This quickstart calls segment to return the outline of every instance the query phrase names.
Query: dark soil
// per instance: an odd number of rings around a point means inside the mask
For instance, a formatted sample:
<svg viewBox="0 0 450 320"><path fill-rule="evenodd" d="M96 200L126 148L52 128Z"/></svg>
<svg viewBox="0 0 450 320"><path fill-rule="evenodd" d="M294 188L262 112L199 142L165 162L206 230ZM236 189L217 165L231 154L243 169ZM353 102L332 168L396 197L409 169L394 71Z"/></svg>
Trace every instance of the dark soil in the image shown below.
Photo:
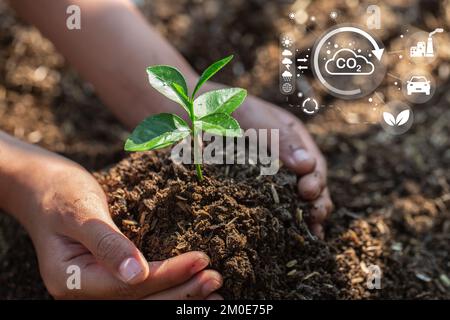
<svg viewBox="0 0 450 320"><path fill-rule="evenodd" d="M319 84L309 77L317 97L333 105L314 117L304 119L328 161L330 189L336 208L328 222L325 242L312 241L305 228L281 218L285 209L294 217L298 205L307 217L308 211L298 200L289 186L284 184L285 173L256 185L249 167L243 170L235 185L230 185L230 176L240 171L230 168L228 177L224 177L225 168L207 168L207 189L194 190L199 187L190 170L169 166L160 169L158 160L148 154L142 166L155 169L135 174L122 163L112 171L121 176L141 176L161 193L149 201L159 222L144 234L143 227L155 217L147 216L141 225L139 211L145 203L134 205L129 218L139 223L125 231L152 257L175 254L170 251L185 239L173 234L178 225L165 223L164 217L180 223L187 231L187 224L196 225L199 206L209 202L208 208L219 212L204 219L194 232L210 235L209 228L239 217L231 225L215 229L217 237L226 243L227 235L235 249L224 260L219 260L220 250L214 258L214 267L224 270L217 262L246 255L252 266L241 269L246 272L234 277L251 284L253 271L256 279L273 282L273 287L264 294L276 297L288 287L296 290L278 297L351 298L450 299L448 280L450 276L450 121L450 62L448 33L436 61L425 68L435 77L439 86L434 98L427 104L413 106L415 121L413 128L405 135L398 137L387 136L373 120L372 106L364 99L352 102L334 100L319 90ZM26 141L67 156L91 170L98 170L123 158L122 147L126 133L96 97L90 85L83 82L39 32L19 20L0 1L0 129ZM295 25L286 17L290 11L299 10L297 5L281 5L275 1L247 0L175 0L142 0L141 8L146 16L183 54L199 72L209 63L229 53L235 53L233 65L217 76L217 80L232 85L248 88L250 92L282 106L303 118L300 108L290 107L278 92L278 40L281 33L295 28L299 49L310 47L321 33L330 26L329 11L338 10L340 21L363 24L364 11L359 10L373 1L312 1L306 12L317 20ZM0 217L0 299L49 298L39 275L33 246L22 228L3 213ZM376 33L390 52L399 48L400 25L413 29L410 24L425 30L441 27L450 31L449 1L424 0L420 1L394 0L379 2L383 9L383 29ZM266 272L256 273L260 265L274 250L275 245L290 249L277 268L266 268L277 277L268 280ZM254 281L253 289L228 281L224 293L228 297L255 295L266 282ZM366 285L368 266L377 264L383 273L380 290L369 290ZM389 61L389 73L400 75L412 68L405 59L400 61L392 54ZM378 90L386 100L399 99L390 77ZM269 242L264 250L256 250L262 240L248 235L255 230L267 230L266 236L279 242ZM295 251L288 229L297 232L306 242ZM216 187L240 191L212 201ZM171 178L174 189L186 192L175 203L165 178ZM281 232L274 233L271 225L254 218L279 219ZM151 241L165 241L167 252L157 252ZM275 186L281 200L278 207L273 202L270 184ZM294 277L289 277L287 263L296 258ZM166 203L177 215L164 215L163 206L155 206ZM155 230L172 234L168 239L156 239ZM254 202L241 202L237 195L246 192ZM234 209L226 214L216 207L219 202ZM207 250L217 250L221 245L209 241ZM223 233L226 227L236 231L237 236ZM253 217L254 224L243 224L246 217ZM201 240L195 239L186 245L201 245ZM246 237L246 244L242 250L241 235ZM133 155L130 161L138 161L141 156ZM265 198L253 192L262 189ZM192 198L197 192L203 199ZM120 187L109 182L112 189ZM259 252L255 257L251 248Z"/></svg>
<svg viewBox="0 0 450 320"><path fill-rule="evenodd" d="M205 251L212 259L212 268L218 270L224 278L223 296L230 299L273 299L382 298L448 298L444 270L447 261L450 224L448 214L441 216L437 205L417 194L395 202L388 215L375 212L364 219L345 209L341 209L332 219L329 241L324 242L311 235L307 227L308 207L300 202L296 193L296 177L283 169L275 176L259 176L258 166L205 166L205 181L198 182L193 167L172 164L167 152L159 151L131 155L107 171L96 175L108 195L111 213L122 230L142 251L148 260L159 260L193 250ZM370 290L366 287L370 265L379 265L383 271L383 290ZM435 280L429 273L434 268L441 275ZM413 192L416 187L411 182L407 187Z"/></svg>
<svg viewBox="0 0 450 320"><path fill-rule="evenodd" d="M149 260L161 260L193 250L205 251L210 257L212 266L224 276L224 286L221 291L226 299L298 299L337 298L345 282L338 270L331 248L310 234L305 224L308 214L296 195L296 177L284 170L273 176L259 176L258 166L205 166L205 178L201 183L197 179L192 168L173 164L167 151L132 155L98 178L108 195L111 213L126 235L135 242Z"/></svg>

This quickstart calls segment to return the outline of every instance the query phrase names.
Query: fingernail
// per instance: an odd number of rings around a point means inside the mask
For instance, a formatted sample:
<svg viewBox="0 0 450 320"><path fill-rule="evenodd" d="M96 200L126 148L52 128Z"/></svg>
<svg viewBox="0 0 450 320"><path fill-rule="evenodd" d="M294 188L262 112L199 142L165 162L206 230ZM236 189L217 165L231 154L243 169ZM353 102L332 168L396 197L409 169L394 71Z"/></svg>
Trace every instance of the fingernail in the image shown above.
<svg viewBox="0 0 450 320"><path fill-rule="evenodd" d="M208 266L210 262L209 257L203 254L194 262L194 263L191 269L192 274L194 274L202 270Z"/></svg>
<svg viewBox="0 0 450 320"><path fill-rule="evenodd" d="M202 291L204 295L205 296L206 296L217 290L222 286L222 282L216 279L212 279L208 281L202 286Z"/></svg>
<svg viewBox="0 0 450 320"><path fill-rule="evenodd" d="M143 268L142 267L138 261L134 258L126 258L121 264L119 268L119 272L124 282L131 284L137 279L138 275L144 272Z"/></svg>
<svg viewBox="0 0 450 320"><path fill-rule="evenodd" d="M298 149L294 151L292 155L293 160L297 163L308 161L311 159L311 156L306 150L302 149Z"/></svg>

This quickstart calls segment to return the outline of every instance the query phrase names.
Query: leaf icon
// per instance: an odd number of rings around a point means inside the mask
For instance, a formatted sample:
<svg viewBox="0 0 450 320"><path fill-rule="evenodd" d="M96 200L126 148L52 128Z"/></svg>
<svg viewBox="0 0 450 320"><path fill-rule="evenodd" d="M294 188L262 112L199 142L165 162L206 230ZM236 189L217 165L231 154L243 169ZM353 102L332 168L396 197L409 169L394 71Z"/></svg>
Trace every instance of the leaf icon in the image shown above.
<svg viewBox="0 0 450 320"><path fill-rule="evenodd" d="M383 116L384 120L387 124L391 126L395 126L396 122L395 118L394 117L391 113L387 112L383 112Z"/></svg>
<svg viewBox="0 0 450 320"><path fill-rule="evenodd" d="M409 110L405 110L401 112L397 115L397 117L394 123L398 126L401 126L405 124L409 119L410 115L410 111Z"/></svg>

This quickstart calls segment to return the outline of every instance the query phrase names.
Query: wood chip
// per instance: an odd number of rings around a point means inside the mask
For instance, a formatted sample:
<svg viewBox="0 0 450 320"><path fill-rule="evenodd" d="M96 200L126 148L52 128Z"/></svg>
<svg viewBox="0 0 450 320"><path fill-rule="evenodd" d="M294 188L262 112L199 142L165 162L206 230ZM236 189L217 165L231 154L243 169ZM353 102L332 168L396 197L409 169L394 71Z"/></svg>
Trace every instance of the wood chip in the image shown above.
<svg viewBox="0 0 450 320"><path fill-rule="evenodd" d="M360 264L361 269L364 273L368 274L370 270L368 268L365 262L363 261L361 261Z"/></svg>
<svg viewBox="0 0 450 320"><path fill-rule="evenodd" d="M292 276L296 275L297 271L298 270L294 269L290 271L287 273L287 276L291 277Z"/></svg>
<svg viewBox="0 0 450 320"><path fill-rule="evenodd" d="M185 243L179 243L178 245L177 243L176 249L179 250L183 250L187 248L187 244Z"/></svg>
<svg viewBox="0 0 450 320"><path fill-rule="evenodd" d="M379 246L369 246L364 249L367 249L365 250L369 252L372 251L380 251L381 249L381 247Z"/></svg>
<svg viewBox="0 0 450 320"><path fill-rule="evenodd" d="M352 284L356 284L364 282L364 278L362 277L356 277L355 279L354 277L351 281Z"/></svg>
<svg viewBox="0 0 450 320"><path fill-rule="evenodd" d="M422 273L417 272L416 274L415 272L415 276L420 280L426 282L431 282L432 280L432 278Z"/></svg>
<svg viewBox="0 0 450 320"><path fill-rule="evenodd" d="M269 185L271 186L271 190L273 198L275 204L279 204L280 202L279 197L274 185L273 184Z"/></svg>
<svg viewBox="0 0 450 320"><path fill-rule="evenodd" d="M227 226L228 226L234 223L238 218L239 217L234 217L234 218L224 225Z"/></svg>
<svg viewBox="0 0 450 320"><path fill-rule="evenodd" d="M211 215L206 211L201 209L196 211L195 210L194 214L197 215L203 216L211 218Z"/></svg>
<svg viewBox="0 0 450 320"><path fill-rule="evenodd" d="M296 224L297 222L298 226L300 226L303 220L303 210L299 209L301 208L296 208L295 219L296 217Z"/></svg>
<svg viewBox="0 0 450 320"><path fill-rule="evenodd" d="M381 220L377 222L376 225L377 228L381 234L386 234L387 230L386 231L386 226Z"/></svg>
<svg viewBox="0 0 450 320"><path fill-rule="evenodd" d="M447 275L443 274L442 273L439 277L440 280L443 284L444 285L449 288L450 288L450 280Z"/></svg>
<svg viewBox="0 0 450 320"><path fill-rule="evenodd" d="M320 273L316 271L314 272L313 272L309 274L303 278L304 281L310 279L312 277L317 275L320 276Z"/></svg>
<svg viewBox="0 0 450 320"><path fill-rule="evenodd" d="M123 221L122 219L122 224L125 225L133 226L138 225L138 222L137 222L133 220L128 220L124 219Z"/></svg>
<svg viewBox="0 0 450 320"><path fill-rule="evenodd" d="M293 267L297 264L297 260L295 259L293 260L292 260L286 263L286 267L288 268L292 268Z"/></svg>
<svg viewBox="0 0 450 320"><path fill-rule="evenodd" d="M395 251L399 252L403 250L403 246L402 243L398 242L394 243L393 243L391 247L392 250Z"/></svg>
<svg viewBox="0 0 450 320"><path fill-rule="evenodd" d="M187 201L187 199L181 196L177 195L174 196L179 200L183 201Z"/></svg>

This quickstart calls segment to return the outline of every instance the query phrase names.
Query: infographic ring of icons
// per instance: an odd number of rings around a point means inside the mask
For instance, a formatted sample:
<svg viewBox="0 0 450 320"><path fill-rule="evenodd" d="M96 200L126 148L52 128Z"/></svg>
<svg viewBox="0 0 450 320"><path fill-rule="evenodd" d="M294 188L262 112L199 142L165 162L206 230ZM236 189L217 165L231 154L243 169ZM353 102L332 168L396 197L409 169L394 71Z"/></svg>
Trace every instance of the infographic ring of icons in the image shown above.
<svg viewBox="0 0 450 320"><path fill-rule="evenodd" d="M436 59L439 46L436 36L446 31L442 28L426 31L404 29L400 37L402 41L406 41L405 49L388 51L379 39L369 31L375 29L381 29L380 19L372 16L367 19L367 29L359 26L348 24L339 24L325 31L318 39L313 47L304 49L300 52L295 46L294 37L289 34L284 34L280 39L280 92L286 96L286 100L290 106L297 107L305 114L311 116L319 113L321 109L327 107L318 99L305 78L310 71L326 92L337 98L345 100L356 100L370 95L367 101L372 105L368 107L368 112L377 112L378 121L386 132L393 135L403 134L411 128L414 119L412 108L398 99L414 104L422 104L431 100L436 90L436 83L427 69L420 66L429 65ZM391 62L393 57L411 65L410 73L396 76L392 71L387 72L387 61ZM395 95L391 97L391 102L385 100L385 96L377 90L387 77L395 78L385 82L388 86L392 85L390 92L398 91L401 96ZM367 9L368 13L380 14L379 7L371 5L379 10ZM338 12L334 12L329 14L332 20L337 20ZM290 14L290 20L295 21L295 14ZM337 112L345 112L341 108L337 108Z"/></svg>
<svg viewBox="0 0 450 320"><path fill-rule="evenodd" d="M345 25L343 26L338 26L327 31L318 41L314 48L312 61L314 74L318 80L325 88L329 93L336 97L344 99L355 99L363 97L373 92L380 84L384 78L387 70L381 62L384 52L384 48L377 42L373 36L360 28L353 26ZM355 78L365 78L361 81Z"/></svg>

